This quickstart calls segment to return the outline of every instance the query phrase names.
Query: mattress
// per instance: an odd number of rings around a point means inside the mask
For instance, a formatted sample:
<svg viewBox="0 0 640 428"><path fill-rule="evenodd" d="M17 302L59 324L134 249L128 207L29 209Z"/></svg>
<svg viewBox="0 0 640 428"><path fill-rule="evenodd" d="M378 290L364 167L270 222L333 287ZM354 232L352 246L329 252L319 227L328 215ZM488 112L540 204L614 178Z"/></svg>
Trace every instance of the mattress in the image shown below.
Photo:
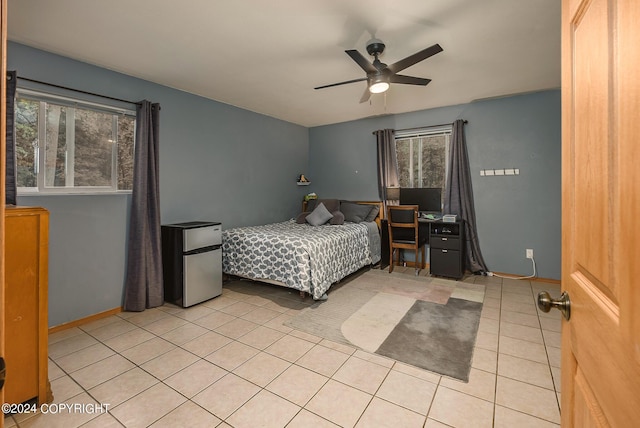
<svg viewBox="0 0 640 428"><path fill-rule="evenodd" d="M376 222L350 223L346 222L342 225L332 225L312 226L308 224L298 224L293 219L285 222L256 226L229 229L223 232L223 271L228 274L279 283L291 288L308 293L315 299L326 298L325 294L332 284L365 266L377 263L380 259L380 236Z"/></svg>

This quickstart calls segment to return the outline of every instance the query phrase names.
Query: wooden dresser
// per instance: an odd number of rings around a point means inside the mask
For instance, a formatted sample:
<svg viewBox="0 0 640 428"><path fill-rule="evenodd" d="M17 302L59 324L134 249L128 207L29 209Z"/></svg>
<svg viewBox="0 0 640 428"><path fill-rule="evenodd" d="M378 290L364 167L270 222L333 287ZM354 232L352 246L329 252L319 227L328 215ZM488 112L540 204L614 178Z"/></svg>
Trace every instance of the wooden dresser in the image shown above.
<svg viewBox="0 0 640 428"><path fill-rule="evenodd" d="M5 214L5 328L5 357L7 366L4 402L14 404L37 398L39 405L51 401L51 394L48 378L48 234L49 214L46 209L35 207L19 207L7 206Z"/></svg>

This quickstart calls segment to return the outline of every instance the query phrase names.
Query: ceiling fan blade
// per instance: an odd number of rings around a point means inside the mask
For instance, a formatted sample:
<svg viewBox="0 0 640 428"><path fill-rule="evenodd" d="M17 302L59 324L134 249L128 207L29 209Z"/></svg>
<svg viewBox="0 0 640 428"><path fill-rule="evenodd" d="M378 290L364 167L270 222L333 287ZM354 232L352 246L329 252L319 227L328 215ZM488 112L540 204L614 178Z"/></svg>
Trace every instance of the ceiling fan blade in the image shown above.
<svg viewBox="0 0 640 428"><path fill-rule="evenodd" d="M344 51L367 73L375 73L378 71L368 59L363 56L359 51L355 50L348 50Z"/></svg>
<svg viewBox="0 0 640 428"><path fill-rule="evenodd" d="M369 90L368 85L366 89L365 87L365 91L363 94L360 100L360 103L363 103L369 100L371 93Z"/></svg>
<svg viewBox="0 0 640 428"><path fill-rule="evenodd" d="M440 52L444 51L438 43L434 45L416 53L397 62L386 67L393 73L396 73L405 69Z"/></svg>
<svg viewBox="0 0 640 428"><path fill-rule="evenodd" d="M430 83L431 79L421 78L409 76L393 74L390 78L390 83L395 83L415 85L420 85L425 86Z"/></svg>
<svg viewBox="0 0 640 428"><path fill-rule="evenodd" d="M337 83L325 85L323 86L313 88L315 89L321 89L336 86L353 83L367 80L366 76L365 78L353 79L354 80L345 81Z"/></svg>

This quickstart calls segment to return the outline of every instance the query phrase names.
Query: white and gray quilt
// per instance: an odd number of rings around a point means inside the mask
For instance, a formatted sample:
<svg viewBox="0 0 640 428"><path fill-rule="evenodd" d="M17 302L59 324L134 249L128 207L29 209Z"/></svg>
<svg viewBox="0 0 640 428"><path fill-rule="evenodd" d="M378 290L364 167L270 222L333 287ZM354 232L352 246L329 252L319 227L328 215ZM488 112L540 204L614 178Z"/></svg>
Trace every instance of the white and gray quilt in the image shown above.
<svg viewBox="0 0 640 428"><path fill-rule="evenodd" d="M365 266L376 263L380 260L380 237L376 223L347 223L340 225L311 226L307 224L297 224L293 219L285 222L259 226L233 228L223 232L223 271L228 274L260 280L277 281L287 286L310 294L315 299L321 299L332 284Z"/></svg>

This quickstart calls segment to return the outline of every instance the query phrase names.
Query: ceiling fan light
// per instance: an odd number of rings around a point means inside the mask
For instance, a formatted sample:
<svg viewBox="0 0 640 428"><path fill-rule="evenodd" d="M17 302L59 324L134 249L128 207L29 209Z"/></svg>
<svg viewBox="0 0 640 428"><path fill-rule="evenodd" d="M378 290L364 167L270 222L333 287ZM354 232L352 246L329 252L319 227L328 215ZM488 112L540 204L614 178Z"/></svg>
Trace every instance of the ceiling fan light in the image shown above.
<svg viewBox="0 0 640 428"><path fill-rule="evenodd" d="M390 86L388 82L384 81L379 81L372 83L369 87L369 91L372 93L376 94L378 93L382 93L388 90Z"/></svg>

